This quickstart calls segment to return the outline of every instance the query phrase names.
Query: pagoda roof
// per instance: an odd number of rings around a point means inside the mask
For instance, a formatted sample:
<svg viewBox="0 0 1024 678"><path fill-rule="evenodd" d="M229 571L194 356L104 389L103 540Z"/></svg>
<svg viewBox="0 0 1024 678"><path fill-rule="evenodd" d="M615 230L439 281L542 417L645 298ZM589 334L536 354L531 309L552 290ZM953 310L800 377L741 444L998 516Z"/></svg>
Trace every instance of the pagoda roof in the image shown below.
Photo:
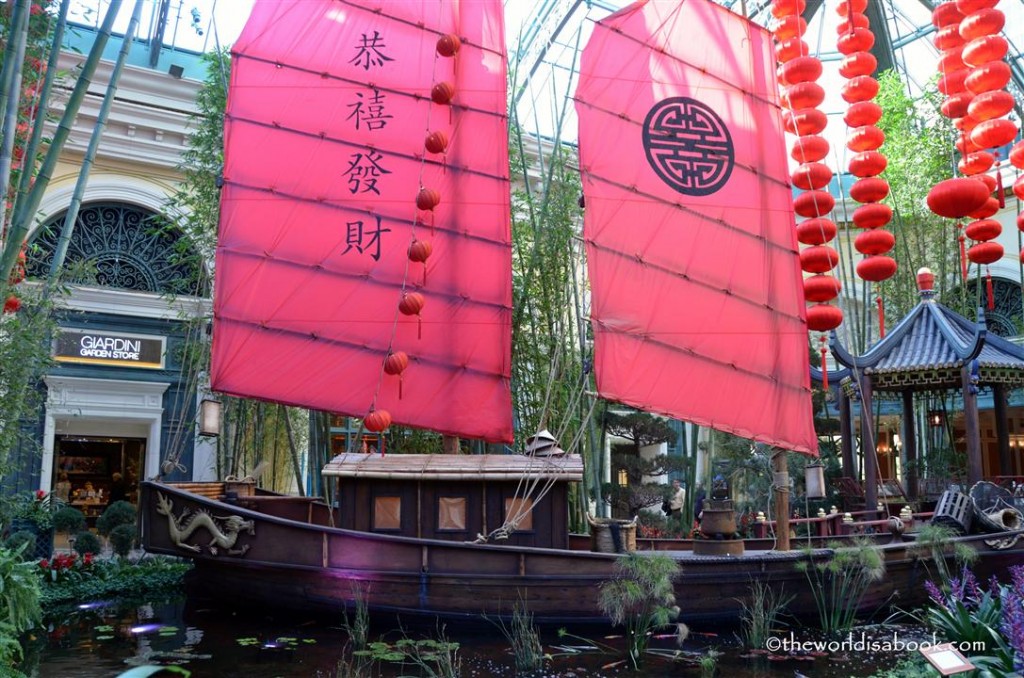
<svg viewBox="0 0 1024 678"><path fill-rule="evenodd" d="M840 344L834 331L830 344L838 363L872 376L872 386L879 390L936 389L956 388L962 385L961 368L967 365L976 373L980 384L1005 384L1015 386L1024 384L1024 348L987 331L983 309L979 308L977 322L973 322L935 300L931 293L923 293L921 302L886 335L861 356L853 356Z"/></svg>

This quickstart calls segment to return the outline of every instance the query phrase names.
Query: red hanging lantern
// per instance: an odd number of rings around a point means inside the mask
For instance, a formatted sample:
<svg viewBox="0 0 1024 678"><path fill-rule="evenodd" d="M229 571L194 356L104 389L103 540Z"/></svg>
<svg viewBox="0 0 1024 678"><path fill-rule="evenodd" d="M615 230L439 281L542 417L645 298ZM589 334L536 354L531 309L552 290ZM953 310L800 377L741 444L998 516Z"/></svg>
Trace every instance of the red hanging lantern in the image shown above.
<svg viewBox="0 0 1024 678"><path fill-rule="evenodd" d="M985 63L1004 59L1008 52L1008 42L1002 35L983 35L966 44L962 49L962 59L965 64L971 66L979 66Z"/></svg>
<svg viewBox="0 0 1024 678"><path fill-rule="evenodd" d="M799 257L803 271L811 273L825 273L833 269L838 263L838 255L835 249L827 245L820 245L806 248L800 251Z"/></svg>
<svg viewBox="0 0 1024 678"><path fill-rule="evenodd" d="M1012 148L1009 153L1009 162L1015 167L1019 169L1024 169L1024 140L1017 142Z"/></svg>
<svg viewBox="0 0 1024 678"><path fill-rule="evenodd" d="M21 301L16 295L9 295L6 299L3 306L3 314L13 314L18 312L21 307Z"/></svg>
<svg viewBox="0 0 1024 678"><path fill-rule="evenodd" d="M983 148L995 148L1010 143L1017 136L1017 127L1015 123L1005 118L982 121L971 133L972 142Z"/></svg>
<svg viewBox="0 0 1024 678"><path fill-rule="evenodd" d="M882 111L881 107L876 103L872 101L862 101L851 104L844 116L844 121L848 127L857 127L876 124L881 117Z"/></svg>
<svg viewBox="0 0 1024 678"><path fill-rule="evenodd" d="M794 210L798 215L809 218L826 216L832 211L835 206L835 199L829 192L817 190L819 191L807 191L797 196L794 200Z"/></svg>
<svg viewBox="0 0 1024 678"><path fill-rule="evenodd" d="M972 69L964 80L964 86L971 92L977 95L989 91L1005 88L1012 75L1009 65L1003 61L990 61Z"/></svg>
<svg viewBox="0 0 1024 678"><path fill-rule="evenodd" d="M439 192L433 189L427 188L421 188L416 197L416 205L418 209L425 211L432 211L440 202L441 197Z"/></svg>
<svg viewBox="0 0 1024 678"><path fill-rule="evenodd" d="M893 276L897 269L897 265L894 259L883 255L869 256L857 263L856 269L857 275L862 279L867 281L876 282L883 281Z"/></svg>
<svg viewBox="0 0 1024 678"><path fill-rule="evenodd" d="M822 74L823 69L821 62L817 57L809 56L799 56L790 60L783 64L780 70L780 80L782 84L789 85L801 82L809 82L816 81Z"/></svg>
<svg viewBox="0 0 1024 678"><path fill-rule="evenodd" d="M861 232L855 240L854 244L858 252L867 255L879 255L884 254L892 250L895 245L895 236L890 232L883 229L875 229Z"/></svg>
<svg viewBox="0 0 1024 678"><path fill-rule="evenodd" d="M965 68L945 74L939 79L937 86L938 90L943 94L949 96L956 94L962 93L967 89L965 83L970 73L970 69Z"/></svg>
<svg viewBox="0 0 1024 678"><path fill-rule="evenodd" d="M808 245L822 245L832 240L837 235L837 226L830 220L819 217L805 220L797 224L796 229L797 238L800 243Z"/></svg>
<svg viewBox="0 0 1024 678"><path fill-rule="evenodd" d="M772 0L771 11L772 16L777 19L794 15L802 14L806 8L806 0Z"/></svg>
<svg viewBox="0 0 1024 678"><path fill-rule="evenodd" d="M852 16L852 20L849 18L842 20L837 26L837 34L841 35L855 29L869 28L869 21L866 15L862 13L854 13Z"/></svg>
<svg viewBox="0 0 1024 678"><path fill-rule="evenodd" d="M837 8L837 12L840 17L847 17L851 12L854 14L862 14L866 11L868 0L841 0Z"/></svg>
<svg viewBox="0 0 1024 678"><path fill-rule="evenodd" d="M848 133L847 142L847 148L852 151L856 152L877 150L884 142L885 136L881 129L874 125L866 125L854 128Z"/></svg>
<svg viewBox="0 0 1024 678"><path fill-rule="evenodd" d="M956 0L955 4L958 11L965 16L981 10L995 7L1000 0Z"/></svg>
<svg viewBox="0 0 1024 678"><path fill-rule="evenodd" d="M868 28L855 28L851 31L847 31L840 34L837 41L837 48L839 52L845 55L849 55L855 52L868 51L872 48L875 42L875 38L873 32Z"/></svg>
<svg viewBox="0 0 1024 678"><path fill-rule="evenodd" d="M813 162L819 161L826 157L830 149L829 142L823 137L815 135L802 136L797 138L794 143L790 153L791 157L798 163Z"/></svg>
<svg viewBox="0 0 1024 678"><path fill-rule="evenodd" d="M1013 191L1015 196L1020 200L1024 200L1024 175L1021 175L1015 182L1013 186Z"/></svg>
<svg viewBox="0 0 1024 678"><path fill-rule="evenodd" d="M974 219L986 219L996 214L999 210L998 198L992 197L988 197L981 207L971 212L968 216Z"/></svg>
<svg viewBox="0 0 1024 678"><path fill-rule="evenodd" d="M997 242L988 241L990 242L981 242L970 247L967 253L968 259L973 263L982 265L986 265L994 263L1000 260L1004 254L1004 249L1002 245Z"/></svg>
<svg viewBox="0 0 1024 678"><path fill-rule="evenodd" d="M461 46L461 40L456 34L447 34L442 36L437 40L436 47L437 53L444 57L453 57L459 50Z"/></svg>
<svg viewBox="0 0 1024 678"><path fill-rule="evenodd" d="M380 433L386 430L392 424L392 418L389 412L385 410L373 410L366 415L363 421L364 428L373 433Z"/></svg>
<svg viewBox="0 0 1024 678"><path fill-rule="evenodd" d="M848 103L854 103L873 99L877 94L879 90L879 84L877 80L870 76L859 76L848 81L841 89L841 97Z"/></svg>
<svg viewBox="0 0 1024 678"><path fill-rule="evenodd" d="M428 152L436 154L444 153L447 149L449 142L446 134L441 131L433 131L426 137L424 145Z"/></svg>
<svg viewBox="0 0 1024 678"><path fill-rule="evenodd" d="M937 68L938 72L945 74L954 72L968 68L962 57L963 48L956 48L944 51L939 60Z"/></svg>
<svg viewBox="0 0 1024 678"><path fill-rule="evenodd" d="M941 106L941 111L944 116L951 119L960 118L967 115L970 102L973 100L973 94L965 92L949 96Z"/></svg>
<svg viewBox="0 0 1024 678"><path fill-rule="evenodd" d="M1024 212L1022 212L1017 215L1016 222L1017 227L1020 231L1024 232Z"/></svg>
<svg viewBox="0 0 1024 678"><path fill-rule="evenodd" d="M821 86L814 82L801 82L784 88L781 95L781 102L784 107L792 109L809 108L815 107L821 104L824 100L825 92Z"/></svg>
<svg viewBox="0 0 1024 678"><path fill-rule="evenodd" d="M969 115L983 122L1002 117L1014 109L1014 97L1007 91L999 89L979 94L973 98L968 107Z"/></svg>
<svg viewBox="0 0 1024 678"><path fill-rule="evenodd" d="M843 59L839 68L839 72L842 77L848 79L860 76L869 76L874 73L877 67L877 59L869 52L864 51L860 52L856 52L847 56Z"/></svg>
<svg viewBox="0 0 1024 678"><path fill-rule="evenodd" d="M887 159L883 154L876 151L866 151L857 154L850 158L849 163L849 173L858 177L872 177L881 174L885 169L887 165Z"/></svg>
<svg viewBox="0 0 1024 678"><path fill-rule="evenodd" d="M827 117L825 113L815 108L808 108L795 111L783 111L782 118L784 127L786 131L797 136L816 135L825 129L827 122Z"/></svg>
<svg viewBox="0 0 1024 678"><path fill-rule="evenodd" d="M959 10L955 4L951 2L936 5L932 12L931 21L936 28L940 28L951 25L959 24L964 17L963 13Z"/></svg>
<svg viewBox="0 0 1024 678"><path fill-rule="evenodd" d="M994 156L987 152L982 151L980 152L971 153L961 158L958 162L958 170L963 174L968 176L975 175L988 171L994 163Z"/></svg>
<svg viewBox="0 0 1024 678"><path fill-rule="evenodd" d="M410 245L408 252L408 257L411 261L424 264L432 253L432 246L430 242L426 240L415 239Z"/></svg>
<svg viewBox="0 0 1024 678"><path fill-rule="evenodd" d="M799 38L806 32L807 24L806 20L800 15L789 15L778 19L773 30L773 35L777 41L783 41L795 37Z"/></svg>
<svg viewBox="0 0 1024 678"><path fill-rule="evenodd" d="M833 276L819 274L804 279L803 283L806 301L811 302L826 302L836 298L839 294L841 290L841 284L839 280Z"/></svg>
<svg viewBox="0 0 1024 678"><path fill-rule="evenodd" d="M409 362L408 355L401 351L394 351L389 353L385 359L383 367L386 374L394 376L401 375L407 367Z"/></svg>
<svg viewBox="0 0 1024 678"><path fill-rule="evenodd" d="M999 221L992 219L985 219L972 222L966 226L965 231L966 236L975 241L986 241L993 240L999 236L1002 231L1002 227Z"/></svg>
<svg viewBox="0 0 1024 678"><path fill-rule="evenodd" d="M807 308L807 323L809 331L826 332L836 328L842 323L843 314L840 308L826 304L816 304Z"/></svg>
<svg viewBox="0 0 1024 678"><path fill-rule="evenodd" d="M434 103L441 105L446 105L451 102L455 94L455 87L450 83L444 81L434 85L431 91L431 98Z"/></svg>
<svg viewBox="0 0 1024 678"><path fill-rule="evenodd" d="M419 315L425 304L425 300L422 294L415 292L409 292L404 294L399 304L399 311L404 315Z"/></svg>
<svg viewBox="0 0 1024 678"><path fill-rule="evenodd" d="M960 134L954 143L955 148L962 154L965 155L972 153L981 151L982 149L978 148L970 139L969 135L965 134Z"/></svg>
<svg viewBox="0 0 1024 678"><path fill-rule="evenodd" d="M884 199L889 193L889 185L886 180L876 177L868 177L859 179L850 187L849 192L851 198L857 202L862 203L877 203Z"/></svg>
<svg viewBox="0 0 1024 678"><path fill-rule="evenodd" d="M983 205L990 195L985 186L979 182L969 178L954 178L942 181L932 187L927 196L927 203L930 210L939 216L956 219L963 218Z"/></svg>
<svg viewBox="0 0 1024 678"><path fill-rule="evenodd" d="M868 203L860 206L855 209L852 216L852 221L858 228L867 229L875 229L886 225L891 221L893 213L892 208L887 205L880 203Z"/></svg>
<svg viewBox="0 0 1024 678"><path fill-rule="evenodd" d="M977 11L964 18L959 25L960 36L967 42L983 36L992 35L1000 33L1005 25L1005 15L998 9L990 8Z"/></svg>
<svg viewBox="0 0 1024 678"><path fill-rule="evenodd" d="M971 175L971 178L980 181L985 184L990 194L995 191L997 186L997 182L995 178L990 175L983 173Z"/></svg>
<svg viewBox="0 0 1024 678"><path fill-rule="evenodd" d="M813 162L800 165L792 174L792 183L798 188L805 190L814 190L821 189L827 186L832 179L833 173L829 167L821 163Z"/></svg>
<svg viewBox="0 0 1024 678"><path fill-rule="evenodd" d="M793 37L781 41L776 45L775 49L777 60L780 64L786 63L799 57L805 56L809 54L809 46L799 37Z"/></svg>
<svg viewBox="0 0 1024 678"><path fill-rule="evenodd" d="M967 41L959 34L959 24L942 27L938 30L933 38L933 43L936 48L940 50L945 50L963 46Z"/></svg>

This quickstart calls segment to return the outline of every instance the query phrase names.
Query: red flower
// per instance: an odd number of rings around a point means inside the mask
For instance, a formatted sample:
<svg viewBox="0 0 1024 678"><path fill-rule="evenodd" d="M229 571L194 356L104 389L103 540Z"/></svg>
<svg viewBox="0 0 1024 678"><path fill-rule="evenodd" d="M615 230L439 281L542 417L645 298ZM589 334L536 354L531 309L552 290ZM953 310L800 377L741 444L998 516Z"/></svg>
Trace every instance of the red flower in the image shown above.
<svg viewBox="0 0 1024 678"><path fill-rule="evenodd" d="M40 563L39 564L40 568L45 570L49 569L50 565L49 561L47 559L43 559L38 562Z"/></svg>
<svg viewBox="0 0 1024 678"><path fill-rule="evenodd" d="M41 501L45 498L47 493L44 491L40 489L35 492L35 497L37 501Z"/></svg>

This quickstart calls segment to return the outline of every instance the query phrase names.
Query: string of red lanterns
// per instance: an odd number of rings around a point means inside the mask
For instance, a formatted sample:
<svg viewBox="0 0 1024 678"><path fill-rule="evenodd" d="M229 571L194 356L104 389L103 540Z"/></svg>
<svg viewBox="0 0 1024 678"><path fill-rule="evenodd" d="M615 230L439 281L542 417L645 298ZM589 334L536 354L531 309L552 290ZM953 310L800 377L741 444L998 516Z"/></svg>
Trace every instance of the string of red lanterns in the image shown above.
<svg viewBox="0 0 1024 678"><path fill-rule="evenodd" d="M838 27L837 50L844 55L839 71L846 80L841 93L849 108L844 118L848 128L846 146L853 154L848 162L849 173L859 178L850 188L850 197L861 205L853 211L852 220L855 226L863 231L855 239L854 246L863 257L856 266L856 274L863 280L876 283L889 279L897 270L896 261L888 254L895 245L895 236L883 228L892 221L893 212L891 207L881 202L889 195L889 183L879 176L887 167L887 157L880 150L886 137L877 124L883 110L874 100L879 90L879 83L873 76L878 62L870 51L876 41L866 11L868 0L844 0L836 8L842 20ZM878 308L880 336L885 336L884 302L879 294L875 299Z"/></svg>
<svg viewBox="0 0 1024 678"><path fill-rule="evenodd" d="M397 309L402 316L417 316L417 336L422 339L422 311L426 305L424 294L404 288ZM402 397L403 375L409 364L408 353L390 347L383 359L382 369L384 374L398 378L398 397ZM408 261L423 265L422 285L426 286L427 274L427 262L434 249L430 241L420 237L414 232L407 253ZM442 196L437 190L422 185L414 199L417 212L428 212L433 227L434 210L441 202ZM385 431L392 424L392 417L388 411L376 408L374 403L362 422L367 431L378 433ZM424 140L424 149L429 155L445 155L449 147L449 137L443 130L428 130ZM463 44L456 34L445 34L437 40L435 50L438 56L444 58L455 58ZM435 83L431 90L432 103L442 106L449 106L456 95L455 85L443 80ZM414 223L420 223L419 215ZM452 114L449 108L449 120Z"/></svg>
<svg viewBox="0 0 1024 678"><path fill-rule="evenodd" d="M797 241L807 246L799 254L802 270L814 274L804 279L805 299L813 304L806 309L809 330L825 332L838 327L844 317L841 309L829 303L840 294L841 283L831 272L838 263L838 252L828 244L836 237L837 227L827 216L835 206L835 200L826 189L833 176L832 170L821 162L830 151L828 141L820 135L827 123L827 115L817 108L824 100L824 90L817 82L823 71L820 59L809 55L809 48L802 38L808 25L801 15L806 7L806 0L773 0L770 11L775 19L773 33L776 43L784 129L797 137L791 149L791 157L799 164L791 177L793 185L804 191L794 199L794 212L807 219L796 226Z"/></svg>
<svg viewBox="0 0 1024 678"><path fill-rule="evenodd" d="M986 283L988 308L995 308L989 266L1004 256L1003 246L994 240L1003 232L1000 222L991 218L1005 203L998 154L987 151L1010 143L1017 136L1017 124L1007 117L1014 107L1014 98L1005 88L1011 77L1010 66L1003 60L1008 50L1008 42L999 34L1005 23L1005 16L996 7L998 0L956 0L956 8L964 17L959 26L959 32L965 43L962 49L962 59L969 72L964 81L965 87L973 96L968 106L962 129L969 138L963 145L987 155L996 167L995 180L985 174L987 188L996 192L995 198L988 198L980 211L970 215L977 219L966 227L964 234L974 242L967 252L967 258L973 263L986 266Z"/></svg>

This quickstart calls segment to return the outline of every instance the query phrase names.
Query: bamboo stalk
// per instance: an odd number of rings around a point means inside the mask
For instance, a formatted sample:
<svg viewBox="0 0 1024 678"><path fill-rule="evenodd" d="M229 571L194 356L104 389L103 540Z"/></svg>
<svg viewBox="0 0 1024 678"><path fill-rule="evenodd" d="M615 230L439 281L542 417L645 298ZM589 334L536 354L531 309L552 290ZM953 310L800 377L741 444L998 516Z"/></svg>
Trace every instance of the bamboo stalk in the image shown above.
<svg viewBox="0 0 1024 678"><path fill-rule="evenodd" d="M0 149L0 189L4 192L0 198L0 243L3 243L7 213L6 200L10 178L14 144L21 90L22 74L27 39L31 0L19 0L13 15L13 28L4 57L3 82L3 100L0 108L3 112L3 137ZM7 269L0 278L6 280L11 273ZM23 168L27 163L27 156L23 162Z"/></svg>
<svg viewBox="0 0 1024 678"><path fill-rule="evenodd" d="M94 162L118 88L119 81L140 21L143 0L136 0L135 5L114 66L108 84L86 152L79 169L78 176L70 204L66 214L46 282L44 294L49 295L52 291L64 262L77 219Z"/></svg>
<svg viewBox="0 0 1024 678"><path fill-rule="evenodd" d="M103 23L80 73L34 184L26 199L19 202L14 212L8 239L0 256L0 279L7 279L16 263L19 250L51 179L61 153L72 129L73 122L84 99L109 38L122 0L111 0Z"/></svg>
<svg viewBox="0 0 1024 678"><path fill-rule="evenodd" d="M287 410L282 404L280 407L280 415L284 417L285 429L289 447L291 459L300 497L305 495L305 489L303 485L302 477L298 454L294 443L294 439L290 422Z"/></svg>

